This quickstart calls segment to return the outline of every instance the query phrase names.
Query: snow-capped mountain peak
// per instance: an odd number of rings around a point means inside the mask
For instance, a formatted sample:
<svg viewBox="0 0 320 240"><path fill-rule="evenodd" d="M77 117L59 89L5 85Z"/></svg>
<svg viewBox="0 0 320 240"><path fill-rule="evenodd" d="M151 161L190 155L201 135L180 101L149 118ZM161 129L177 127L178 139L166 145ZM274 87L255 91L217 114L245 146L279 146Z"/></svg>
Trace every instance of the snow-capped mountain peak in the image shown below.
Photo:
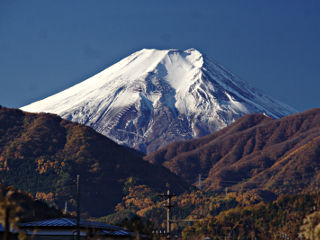
<svg viewBox="0 0 320 240"><path fill-rule="evenodd" d="M61 92L42 100L23 107L22 110L33 112L45 112L56 113L64 118L90 126L99 132L118 142L145 152L150 152L170 142L202 136L213 132L224 127L244 114L262 112L273 118L279 118L296 112L294 109L267 96L258 90L251 87L218 64L208 58L195 49L190 49L183 51L173 49L167 50L143 49L134 53L94 76L80 83Z"/></svg>

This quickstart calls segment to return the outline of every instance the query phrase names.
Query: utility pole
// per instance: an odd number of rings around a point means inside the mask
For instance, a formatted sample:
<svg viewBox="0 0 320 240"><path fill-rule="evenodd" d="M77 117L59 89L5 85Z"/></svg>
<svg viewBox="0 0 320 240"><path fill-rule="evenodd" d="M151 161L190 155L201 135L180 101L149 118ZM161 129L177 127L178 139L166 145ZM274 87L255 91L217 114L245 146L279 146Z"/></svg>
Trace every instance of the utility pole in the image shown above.
<svg viewBox="0 0 320 240"><path fill-rule="evenodd" d="M10 214L10 207L6 207L5 210L4 219L5 217L4 228L4 235L3 239L6 240L10 239L9 238L10 232L10 224L9 220L10 216L9 218Z"/></svg>
<svg viewBox="0 0 320 240"><path fill-rule="evenodd" d="M176 195L172 194L170 194L170 190L167 190L167 194L160 194L159 196L167 198L167 204L163 206L167 209L166 230L167 238L167 239L171 239L171 217L170 219L171 212L171 208L173 208L173 206L171 202L172 197Z"/></svg>
<svg viewBox="0 0 320 240"><path fill-rule="evenodd" d="M77 175L77 235L76 239L79 240L80 240L80 175Z"/></svg>
<svg viewBox="0 0 320 240"><path fill-rule="evenodd" d="M199 190L201 190L201 186L202 182L201 184L202 179L201 178L201 174L199 174L198 178Z"/></svg>

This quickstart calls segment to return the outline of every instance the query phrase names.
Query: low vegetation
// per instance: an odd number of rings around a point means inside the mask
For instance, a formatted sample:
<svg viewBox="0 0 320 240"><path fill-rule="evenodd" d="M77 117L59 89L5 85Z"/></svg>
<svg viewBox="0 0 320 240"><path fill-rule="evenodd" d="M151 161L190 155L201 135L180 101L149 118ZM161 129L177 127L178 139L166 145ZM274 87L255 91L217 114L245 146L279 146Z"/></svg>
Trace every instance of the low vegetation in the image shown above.
<svg viewBox="0 0 320 240"><path fill-rule="evenodd" d="M306 236L312 231L319 231L314 229L320 222L320 218L315 218L312 214L320 217L320 193L308 193L296 195L281 195L278 197L270 192L261 191L235 192L226 193L208 192L194 190L175 197L172 199L174 206L172 210L173 230L173 234L180 235L184 239L202 239L207 236L213 239L260 239L298 239L299 236ZM114 213L98 220L112 224L117 224L132 231L142 232L151 234L153 231L165 229L165 224L166 214L164 206L167 202L158 196L158 193L153 192L146 186L140 185L131 187L122 201L117 206Z"/></svg>

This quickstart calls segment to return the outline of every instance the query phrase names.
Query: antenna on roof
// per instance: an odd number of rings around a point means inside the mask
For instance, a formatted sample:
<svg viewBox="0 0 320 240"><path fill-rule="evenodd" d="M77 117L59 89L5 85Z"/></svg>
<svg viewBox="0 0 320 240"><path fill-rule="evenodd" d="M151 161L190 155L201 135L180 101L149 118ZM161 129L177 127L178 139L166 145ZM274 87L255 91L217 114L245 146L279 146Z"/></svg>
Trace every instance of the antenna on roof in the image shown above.
<svg viewBox="0 0 320 240"><path fill-rule="evenodd" d="M66 199L65 203L64 212L63 210L64 214L67 214L68 203Z"/></svg>

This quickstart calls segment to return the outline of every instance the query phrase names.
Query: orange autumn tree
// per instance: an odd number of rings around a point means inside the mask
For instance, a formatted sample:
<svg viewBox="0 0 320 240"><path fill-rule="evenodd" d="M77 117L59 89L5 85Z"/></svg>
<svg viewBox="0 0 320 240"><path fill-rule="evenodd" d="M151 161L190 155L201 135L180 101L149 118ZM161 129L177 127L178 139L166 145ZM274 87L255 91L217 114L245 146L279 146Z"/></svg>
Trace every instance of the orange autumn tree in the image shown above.
<svg viewBox="0 0 320 240"><path fill-rule="evenodd" d="M21 207L19 206L19 202L15 199L13 198L14 192L15 194L14 190L9 188L7 192L3 189L2 188L0 195L0 222L3 224L4 228L4 240L8 240L9 239L10 229L10 225L15 226L19 219L17 215L17 213L21 211Z"/></svg>

